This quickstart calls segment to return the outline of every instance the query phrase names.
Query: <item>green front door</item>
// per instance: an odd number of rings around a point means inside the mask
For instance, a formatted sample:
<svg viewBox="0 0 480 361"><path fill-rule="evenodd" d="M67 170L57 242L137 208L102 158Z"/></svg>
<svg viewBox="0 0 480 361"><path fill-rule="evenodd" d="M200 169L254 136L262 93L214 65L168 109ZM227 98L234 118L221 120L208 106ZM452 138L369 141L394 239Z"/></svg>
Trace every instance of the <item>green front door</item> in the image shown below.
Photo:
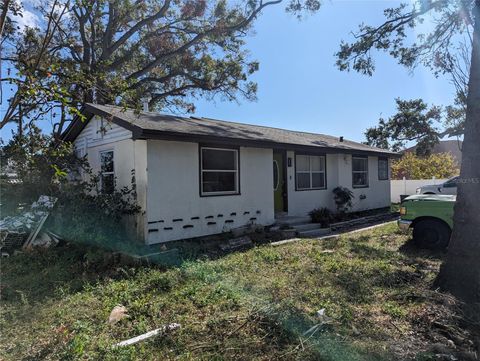
<svg viewBox="0 0 480 361"><path fill-rule="evenodd" d="M284 173L283 154L274 152L273 157L273 178L274 200L274 208L275 212L284 212Z"/></svg>

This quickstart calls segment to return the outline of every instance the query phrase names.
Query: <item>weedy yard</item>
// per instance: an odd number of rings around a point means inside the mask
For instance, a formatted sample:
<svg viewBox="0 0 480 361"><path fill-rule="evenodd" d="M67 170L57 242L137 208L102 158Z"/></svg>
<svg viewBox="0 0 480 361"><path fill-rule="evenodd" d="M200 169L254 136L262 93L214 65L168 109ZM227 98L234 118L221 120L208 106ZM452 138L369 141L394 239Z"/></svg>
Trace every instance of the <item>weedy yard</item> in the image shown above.
<svg viewBox="0 0 480 361"><path fill-rule="evenodd" d="M395 225L391 224L376 229L328 240L306 240L279 246L263 245L214 260L199 259L186 262L180 267L165 270L155 267L133 267L107 262L102 254L69 245L41 252L19 255L2 261L2 290L0 358L7 360L63 359L68 360L167 360L171 359L240 360L407 360L437 360L439 354L454 352L461 359L474 359L472 336L465 328L465 320L455 299L434 290L432 284L444 255L417 250L407 244L408 237L397 232ZM172 322L180 323L182 328L132 346L113 349L113 344ZM106 321L115 305L125 305L129 316L114 325ZM307 333L311 327L321 322L316 312L324 308L329 321Z"/></svg>

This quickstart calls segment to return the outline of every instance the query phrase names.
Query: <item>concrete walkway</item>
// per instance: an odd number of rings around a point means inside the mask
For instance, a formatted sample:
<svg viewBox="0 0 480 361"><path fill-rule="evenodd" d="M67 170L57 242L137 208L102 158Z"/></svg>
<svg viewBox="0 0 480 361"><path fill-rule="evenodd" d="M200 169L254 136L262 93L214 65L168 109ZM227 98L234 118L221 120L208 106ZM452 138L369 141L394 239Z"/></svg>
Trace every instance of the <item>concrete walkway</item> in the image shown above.
<svg viewBox="0 0 480 361"><path fill-rule="evenodd" d="M352 234L380 227L385 225L392 224L397 222L395 219L394 221L390 221L370 226L352 230L343 232L339 231L340 232L331 232L330 234L315 238L293 238L279 241L270 243L271 246L278 246L299 241L303 239L321 240L322 239L337 238L342 235L345 235Z"/></svg>

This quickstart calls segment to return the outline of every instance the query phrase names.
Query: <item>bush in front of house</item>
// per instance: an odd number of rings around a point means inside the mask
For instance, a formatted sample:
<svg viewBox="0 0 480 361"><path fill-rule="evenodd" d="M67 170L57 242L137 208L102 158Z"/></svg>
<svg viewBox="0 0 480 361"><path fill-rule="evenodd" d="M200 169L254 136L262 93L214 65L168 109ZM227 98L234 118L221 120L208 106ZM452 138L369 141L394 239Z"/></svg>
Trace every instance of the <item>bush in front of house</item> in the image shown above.
<svg viewBox="0 0 480 361"><path fill-rule="evenodd" d="M325 207L321 207L323 208L317 208L309 212L309 217L310 216L313 223L318 223L320 224L322 228L328 227L330 224L334 219L334 215L331 210Z"/></svg>
<svg viewBox="0 0 480 361"><path fill-rule="evenodd" d="M122 222L123 218L136 213L139 209L136 199L135 177L133 173L130 186L103 192L99 175L93 173L85 158L76 157L73 145L69 143L58 142L42 133L34 127L19 135L15 135L7 144L0 146L1 169L0 186L2 197L0 204L0 212L2 216L19 214L28 211L31 204L43 194L57 199L55 206L51 211L46 223L41 231L50 231L72 243L99 246L112 250L119 250L133 244ZM3 175L14 174L14 179ZM79 176L83 173L84 177Z"/></svg>
<svg viewBox="0 0 480 361"><path fill-rule="evenodd" d="M316 208L309 212L309 216L311 217L312 223L317 223L321 224L321 227L328 227L332 222L337 221L342 221L346 219L348 210L352 207L352 201L354 197L353 192L349 189L345 187L338 186L332 190L334 196L334 200L336 207L336 213L325 207Z"/></svg>
<svg viewBox="0 0 480 361"><path fill-rule="evenodd" d="M352 200L354 199L354 195L352 191L345 187L339 186L335 188L334 188L332 192L334 193L334 201L336 205L337 211L337 212L342 214L348 212L348 211L352 206Z"/></svg>

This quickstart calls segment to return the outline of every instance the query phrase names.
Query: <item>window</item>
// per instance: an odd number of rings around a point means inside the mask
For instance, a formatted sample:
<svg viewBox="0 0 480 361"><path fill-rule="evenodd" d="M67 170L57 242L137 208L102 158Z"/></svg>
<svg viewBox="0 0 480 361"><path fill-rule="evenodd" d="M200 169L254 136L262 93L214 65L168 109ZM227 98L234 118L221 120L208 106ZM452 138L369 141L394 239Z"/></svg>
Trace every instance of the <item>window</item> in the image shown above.
<svg viewBox="0 0 480 361"><path fill-rule="evenodd" d="M358 157L352 156L352 186L355 188L368 187L368 157Z"/></svg>
<svg viewBox="0 0 480 361"><path fill-rule="evenodd" d="M378 158L378 179L381 180L388 180L389 178L389 167L388 158Z"/></svg>
<svg viewBox="0 0 480 361"><path fill-rule="evenodd" d="M459 176L452 178L448 180L444 183L443 182L443 187L446 188L453 188L457 187L457 184L459 180Z"/></svg>
<svg viewBox="0 0 480 361"><path fill-rule="evenodd" d="M296 189L299 190L326 189L325 164L325 156L305 155L296 155Z"/></svg>
<svg viewBox="0 0 480 361"><path fill-rule="evenodd" d="M110 194L114 192L115 185L114 164L114 151L101 151L100 154L101 176L101 189L103 193Z"/></svg>
<svg viewBox="0 0 480 361"><path fill-rule="evenodd" d="M73 180L82 180L84 175L84 170L83 166L82 166L86 156L86 151L85 147L81 146L78 147L74 149L76 150L74 151L76 159L76 165L75 170L74 168L71 175L72 179Z"/></svg>
<svg viewBox="0 0 480 361"><path fill-rule="evenodd" d="M201 151L200 168L201 196L216 195L239 194L239 184L238 149L209 148L207 147L203 147L199 150Z"/></svg>

